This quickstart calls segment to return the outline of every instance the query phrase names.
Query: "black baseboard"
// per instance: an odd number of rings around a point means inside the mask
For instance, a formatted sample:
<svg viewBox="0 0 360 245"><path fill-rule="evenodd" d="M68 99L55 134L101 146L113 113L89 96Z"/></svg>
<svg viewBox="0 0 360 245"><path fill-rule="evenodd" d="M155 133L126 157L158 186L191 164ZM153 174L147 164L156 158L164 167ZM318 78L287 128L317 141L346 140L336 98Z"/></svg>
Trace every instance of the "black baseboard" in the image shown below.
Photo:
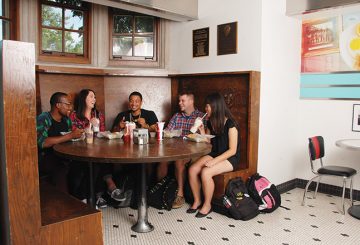
<svg viewBox="0 0 360 245"><path fill-rule="evenodd" d="M277 185L277 188L281 194L291 190L295 188L300 188L305 189L306 183L307 185L308 180L306 180L297 178L292 180L291 180L281 184ZM335 196L342 196L342 187L326 184L320 183L319 185L318 192ZM360 201L360 191L358 190L353 190L353 199L359 201ZM310 184L309 189L310 190L314 191L316 187L316 182L314 182ZM345 198L349 198L349 188L346 188L345 197Z"/></svg>

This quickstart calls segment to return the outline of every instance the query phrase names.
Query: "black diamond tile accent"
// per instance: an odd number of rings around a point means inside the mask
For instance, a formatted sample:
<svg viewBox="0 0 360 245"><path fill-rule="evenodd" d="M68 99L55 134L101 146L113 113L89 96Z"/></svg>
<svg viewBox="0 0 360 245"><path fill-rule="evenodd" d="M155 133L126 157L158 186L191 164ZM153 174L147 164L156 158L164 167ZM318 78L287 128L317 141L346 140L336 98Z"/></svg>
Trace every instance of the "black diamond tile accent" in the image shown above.
<svg viewBox="0 0 360 245"><path fill-rule="evenodd" d="M284 201L291 202L291 200L289 200L287 199L287 200Z"/></svg>
<svg viewBox="0 0 360 245"><path fill-rule="evenodd" d="M288 229L284 229L285 232L292 232Z"/></svg>
<svg viewBox="0 0 360 245"><path fill-rule="evenodd" d="M286 194L290 195L292 193L288 192Z"/></svg>
<svg viewBox="0 0 360 245"><path fill-rule="evenodd" d="M171 234L169 235L173 234L169 231L165 231L165 234Z"/></svg>
<svg viewBox="0 0 360 245"><path fill-rule="evenodd" d="M195 245L195 243L193 242L188 241L188 243L187 241L188 245Z"/></svg>
<svg viewBox="0 0 360 245"><path fill-rule="evenodd" d="M262 221L257 221L258 223L263 224L265 223Z"/></svg>
<svg viewBox="0 0 360 245"><path fill-rule="evenodd" d="M344 224L344 223L340 221L336 221L336 223L340 224Z"/></svg>
<svg viewBox="0 0 360 245"><path fill-rule="evenodd" d="M177 219L177 222L183 222L183 220L179 219Z"/></svg>
<svg viewBox="0 0 360 245"><path fill-rule="evenodd" d="M205 217L208 219L212 219L212 217L208 216L209 217Z"/></svg>
<svg viewBox="0 0 360 245"><path fill-rule="evenodd" d="M312 207L310 208L316 207L312 205L308 205L308 207Z"/></svg>
<svg viewBox="0 0 360 245"><path fill-rule="evenodd" d="M282 245L289 245L289 243L282 243Z"/></svg>
<svg viewBox="0 0 360 245"><path fill-rule="evenodd" d="M260 236L262 235L258 233L254 233L255 236Z"/></svg>
<svg viewBox="0 0 360 245"><path fill-rule="evenodd" d="M208 230L204 227L200 227L200 230Z"/></svg>
<svg viewBox="0 0 360 245"><path fill-rule="evenodd" d="M349 235L347 234L341 233L341 235L345 237L349 237Z"/></svg>
<svg viewBox="0 0 360 245"><path fill-rule="evenodd" d="M287 218L283 218L286 220L291 220L291 218L285 217Z"/></svg>
<svg viewBox="0 0 360 245"><path fill-rule="evenodd" d="M311 225L311 227L316 228L317 228L319 227L315 225Z"/></svg>
<svg viewBox="0 0 360 245"><path fill-rule="evenodd" d="M119 228L119 225L113 225L113 228Z"/></svg>
<svg viewBox="0 0 360 245"><path fill-rule="evenodd" d="M336 211L331 211L334 213L338 214L340 212Z"/></svg>
<svg viewBox="0 0 360 245"><path fill-rule="evenodd" d="M165 214L163 212L159 211L158 214Z"/></svg>
<svg viewBox="0 0 360 245"><path fill-rule="evenodd" d="M229 227L235 227L235 225L230 224Z"/></svg>
<svg viewBox="0 0 360 245"><path fill-rule="evenodd" d="M335 203L332 202L329 204L333 205L337 205Z"/></svg>
<svg viewBox="0 0 360 245"><path fill-rule="evenodd" d="M129 214L130 217L134 217L134 215L133 214Z"/></svg>
<svg viewBox="0 0 360 245"><path fill-rule="evenodd" d="M313 238L314 242L315 241L321 242L321 240L317 238Z"/></svg>
<svg viewBox="0 0 360 245"><path fill-rule="evenodd" d="M222 240L227 241L229 241L229 239L225 237L222 237Z"/></svg>
<svg viewBox="0 0 360 245"><path fill-rule="evenodd" d="M133 238L137 238L137 235L132 234L131 237Z"/></svg>
<svg viewBox="0 0 360 245"><path fill-rule="evenodd" d="M311 197L307 197L307 199L313 199Z"/></svg>
<svg viewBox="0 0 360 245"><path fill-rule="evenodd" d="M313 214L309 214L309 216L314 217L315 217L317 216Z"/></svg>

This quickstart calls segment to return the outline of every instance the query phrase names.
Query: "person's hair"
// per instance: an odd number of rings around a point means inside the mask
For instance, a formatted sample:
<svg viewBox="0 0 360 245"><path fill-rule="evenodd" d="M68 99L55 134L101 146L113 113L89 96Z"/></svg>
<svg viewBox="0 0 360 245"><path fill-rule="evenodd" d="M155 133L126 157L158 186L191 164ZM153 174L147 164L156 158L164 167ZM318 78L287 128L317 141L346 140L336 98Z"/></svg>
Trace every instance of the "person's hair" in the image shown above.
<svg viewBox="0 0 360 245"><path fill-rule="evenodd" d="M143 99L142 94L140 92L136 91L135 91L133 92L129 95L129 101L131 97L132 96L139 96L142 102Z"/></svg>
<svg viewBox="0 0 360 245"><path fill-rule="evenodd" d="M178 95L179 97L182 96L186 95L192 99L193 101L194 99L194 93L192 91L188 91L185 90L181 91L180 91Z"/></svg>
<svg viewBox="0 0 360 245"><path fill-rule="evenodd" d="M205 104L209 104L211 108L211 114L209 120L211 124L212 128L217 135L223 133L224 131L225 118L227 118L233 121L237 129L238 129L238 125L232 114L226 105L226 104L222 95L217 92L211 94L207 96L205 100Z"/></svg>
<svg viewBox="0 0 360 245"><path fill-rule="evenodd" d="M86 99L90 92L93 92L95 96L95 92L93 90L89 89L83 89L83 91L82 89L78 95L77 101L76 116L81 120L85 120L86 116L85 118L86 103ZM98 113L98 111L96 109L96 104L95 104L93 109L91 110L94 111L97 115Z"/></svg>
<svg viewBox="0 0 360 245"><path fill-rule="evenodd" d="M66 93L60 92L56 92L51 96L50 101L51 108L53 108L57 103L61 102L61 98L63 97L67 97L68 95Z"/></svg>

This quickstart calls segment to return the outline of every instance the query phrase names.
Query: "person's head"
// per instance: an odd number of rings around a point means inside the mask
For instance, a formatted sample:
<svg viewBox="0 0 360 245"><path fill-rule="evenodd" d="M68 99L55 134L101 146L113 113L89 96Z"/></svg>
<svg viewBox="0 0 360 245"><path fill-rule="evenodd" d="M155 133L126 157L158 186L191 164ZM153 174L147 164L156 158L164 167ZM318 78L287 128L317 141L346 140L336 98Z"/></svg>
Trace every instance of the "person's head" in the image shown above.
<svg viewBox="0 0 360 245"><path fill-rule="evenodd" d="M236 122L230 111L226 105L226 104L222 95L217 92L211 94L206 97L205 102L205 112L206 112L212 126L212 127L216 134L219 134L223 132L225 122L226 118L233 120L236 125Z"/></svg>
<svg viewBox="0 0 360 245"><path fill-rule="evenodd" d="M96 98L95 93L93 90L89 89L85 89L81 90L78 96L78 101L76 113L79 118L84 118L85 116L85 111L88 110L95 110L96 108Z"/></svg>
<svg viewBox="0 0 360 245"><path fill-rule="evenodd" d="M71 102L70 102L67 94L62 92L56 92L51 96L50 101L51 111L53 112L57 112L62 116L67 116L70 114L72 107Z"/></svg>
<svg viewBox="0 0 360 245"><path fill-rule="evenodd" d="M179 93L179 106L181 111L187 113L185 114L190 114L195 110L194 105L194 94L191 92L186 91L188 92L183 92Z"/></svg>
<svg viewBox="0 0 360 245"><path fill-rule="evenodd" d="M134 112L139 111L141 109L142 103L142 94L140 92L134 91L129 96L129 108Z"/></svg>

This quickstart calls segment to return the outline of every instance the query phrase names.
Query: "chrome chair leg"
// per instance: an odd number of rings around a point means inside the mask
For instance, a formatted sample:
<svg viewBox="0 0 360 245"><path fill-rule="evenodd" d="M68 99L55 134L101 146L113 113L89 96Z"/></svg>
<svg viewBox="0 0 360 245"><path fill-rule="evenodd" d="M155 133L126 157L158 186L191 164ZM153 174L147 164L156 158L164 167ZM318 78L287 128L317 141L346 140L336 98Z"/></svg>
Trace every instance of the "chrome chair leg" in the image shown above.
<svg viewBox="0 0 360 245"><path fill-rule="evenodd" d="M313 198L316 199L316 197L318 189L319 184L321 180L321 176L319 176L319 178L317 182L316 188L314 193Z"/></svg>
<svg viewBox="0 0 360 245"><path fill-rule="evenodd" d="M344 216L345 212L345 205L344 201L346 186L346 178L344 178L343 181L343 186L342 199L341 203L342 207L342 213Z"/></svg>
<svg viewBox="0 0 360 245"><path fill-rule="evenodd" d="M351 206L353 206L353 179L351 176L350 181L350 198Z"/></svg>
<svg viewBox="0 0 360 245"><path fill-rule="evenodd" d="M304 191L302 203L301 205L304 206L305 204L305 199L307 191L309 186L314 180L315 179L319 177L320 176L316 176L314 177L307 182L309 183L307 183Z"/></svg>

